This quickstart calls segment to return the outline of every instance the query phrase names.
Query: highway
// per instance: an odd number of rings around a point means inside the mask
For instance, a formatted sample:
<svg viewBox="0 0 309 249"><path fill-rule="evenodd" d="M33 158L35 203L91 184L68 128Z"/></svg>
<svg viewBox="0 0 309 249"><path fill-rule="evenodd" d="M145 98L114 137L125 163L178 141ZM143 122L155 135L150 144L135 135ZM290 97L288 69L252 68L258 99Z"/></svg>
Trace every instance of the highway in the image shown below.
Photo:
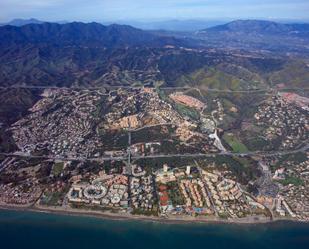
<svg viewBox="0 0 309 249"><path fill-rule="evenodd" d="M266 152L258 151L242 153L225 152L213 153L206 153L184 154L162 154L143 156L131 156L131 160L145 159L168 158L178 157L183 158L211 157L220 156L234 156L238 157L253 156L267 157L280 156L294 154L300 152L305 152L309 150L309 143L303 147L299 149L286 151L278 151ZM58 157L51 155L44 155L40 156L30 155L26 153L18 152L13 153L0 153L0 155L5 156L16 157L33 158L40 159L38 158L49 160L55 160L78 161L92 161L99 162L115 160L116 161L128 160L128 155L117 157L96 157L92 158L88 157L89 158L83 157L66 157L64 156Z"/></svg>
<svg viewBox="0 0 309 249"><path fill-rule="evenodd" d="M11 86L0 86L0 89L54 89L75 90L102 90L106 89L110 90L125 89L131 89L133 90L140 89L143 87L122 86L124 85L116 86L112 86L90 87L66 87L48 86L44 86L24 85L15 85ZM209 92L230 93L262 93L267 94L273 90L278 90L282 91L291 90L300 90L305 91L309 90L309 88L293 88L289 87L291 88L270 89L272 88L266 89L259 89L237 90L231 90L227 89L227 90L212 88L211 88L202 89ZM164 90L190 90L194 89L196 90L200 90L200 89L192 87L185 86L183 87L159 87L159 89ZM157 89L155 88L153 87L153 89Z"/></svg>

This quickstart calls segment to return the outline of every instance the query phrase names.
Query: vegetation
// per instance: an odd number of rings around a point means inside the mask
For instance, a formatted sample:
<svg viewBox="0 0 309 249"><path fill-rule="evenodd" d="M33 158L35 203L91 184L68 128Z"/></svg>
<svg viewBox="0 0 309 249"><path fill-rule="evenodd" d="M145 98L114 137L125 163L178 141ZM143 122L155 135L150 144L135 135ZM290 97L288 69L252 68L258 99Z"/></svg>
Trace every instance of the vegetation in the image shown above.
<svg viewBox="0 0 309 249"><path fill-rule="evenodd" d="M200 114L199 116L199 112L195 109L178 103L175 103L174 105L176 110L183 116L186 116L190 118L191 119L195 120L199 120Z"/></svg>
<svg viewBox="0 0 309 249"><path fill-rule="evenodd" d="M62 191L64 192L48 192L44 193L44 195L41 199L41 203L42 205L53 206L58 206L62 205L62 202L64 197L66 193L66 191Z"/></svg>
<svg viewBox="0 0 309 249"><path fill-rule="evenodd" d="M210 68L206 67L206 68L199 69L192 73L188 75L183 75L179 80L179 84L183 85L187 85L199 87L200 89L204 89L207 90L207 88L212 88L226 90L230 89L233 90L239 90L243 88L246 88L247 83L242 81L236 77L232 75L223 72L218 69L214 68Z"/></svg>
<svg viewBox="0 0 309 249"><path fill-rule="evenodd" d="M95 117L104 117L104 115L106 115L110 110L110 105L107 105L106 99L107 101L107 96L102 96L97 105L97 108L95 113L94 114Z"/></svg>
<svg viewBox="0 0 309 249"><path fill-rule="evenodd" d="M20 89L0 89L0 123L10 124L16 121L26 114L29 108L32 107L39 98L40 90Z"/></svg>
<svg viewBox="0 0 309 249"><path fill-rule="evenodd" d="M222 219L228 219L229 215L226 213L219 213L218 216Z"/></svg>
<svg viewBox="0 0 309 249"><path fill-rule="evenodd" d="M307 87L308 85L309 72L308 67L305 62L304 62L300 60L296 61L293 61L286 64L282 70L272 73L269 77L269 81L274 85L279 84L283 82L288 82L287 88L288 87Z"/></svg>
<svg viewBox="0 0 309 249"><path fill-rule="evenodd" d="M59 176L62 172L64 167L64 163L62 162L59 162L55 163L52 169L52 174L55 176Z"/></svg>
<svg viewBox="0 0 309 249"><path fill-rule="evenodd" d="M211 158L202 158L196 161L203 168L207 170L212 164L215 164L218 168L222 167L226 164L227 169L232 171L233 173L236 177L237 181L245 185L250 181L256 179L260 176L260 172L257 166L257 162L252 159L248 157L240 157L222 156L218 155Z"/></svg>
<svg viewBox="0 0 309 249"><path fill-rule="evenodd" d="M137 131L132 131L131 134L131 140L132 144L136 143L145 142L143 143L148 142L161 141L167 139L171 139L172 137L171 135L174 133L175 129L170 125L163 125L159 126L155 126L155 127L141 129Z"/></svg>
<svg viewBox="0 0 309 249"><path fill-rule="evenodd" d="M190 157L187 158L183 157L168 157L162 158L164 157L160 158L149 158L139 159L133 162L135 163L135 164L148 167L152 169L153 170L161 169L165 163L169 165L171 167L181 167L185 166L189 164L194 164L194 158Z"/></svg>
<svg viewBox="0 0 309 249"><path fill-rule="evenodd" d="M185 202L184 201L182 194L181 194L179 189L178 182L170 182L166 184L168 193L168 195L171 201L174 206L180 205L184 205Z"/></svg>
<svg viewBox="0 0 309 249"><path fill-rule="evenodd" d="M99 135L100 134L104 145L107 147L102 149L109 149L107 150L113 149L117 150L126 149L128 144L128 133L125 131L113 131L105 132L103 129L99 131Z"/></svg>
<svg viewBox="0 0 309 249"><path fill-rule="evenodd" d="M283 180L279 180L277 181L284 185L287 185L292 184L296 186L302 186L304 185L304 181L301 179L297 177L292 176L288 176Z"/></svg>
<svg viewBox="0 0 309 249"><path fill-rule="evenodd" d="M277 169L283 166L284 165L286 166L285 162L290 162L294 164L299 164L304 162L307 160L307 156L306 153L300 152L297 153L285 155L283 155L281 156L276 158L276 162L270 166L273 172Z"/></svg>
<svg viewBox="0 0 309 249"><path fill-rule="evenodd" d="M14 142L13 138L11 136L10 132L4 130L0 128L0 152L11 152L17 149L17 147Z"/></svg>
<svg viewBox="0 0 309 249"><path fill-rule="evenodd" d="M251 151L261 151L269 150L272 148L269 148L270 144L269 142L262 137L259 137L259 134L251 132L252 133L247 132L246 133L242 133L244 136L244 143L250 152Z"/></svg>
<svg viewBox="0 0 309 249"><path fill-rule="evenodd" d="M233 134L231 134L225 133L223 137L223 138L228 145L233 149L233 152L238 153L243 153L248 151L248 148Z"/></svg>

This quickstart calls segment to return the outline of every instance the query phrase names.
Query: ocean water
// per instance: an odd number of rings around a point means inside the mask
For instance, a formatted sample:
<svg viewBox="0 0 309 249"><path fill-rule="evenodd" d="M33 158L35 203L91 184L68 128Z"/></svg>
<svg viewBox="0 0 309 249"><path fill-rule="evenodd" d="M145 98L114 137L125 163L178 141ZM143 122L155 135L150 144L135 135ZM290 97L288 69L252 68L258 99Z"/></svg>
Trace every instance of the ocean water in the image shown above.
<svg viewBox="0 0 309 249"><path fill-rule="evenodd" d="M247 248L245 249L253 248L260 249L264 248L279 249L289 248L294 249L309 249L309 224L305 224L289 222L279 222L268 224L242 225L230 224L167 224L145 221L117 221L86 217L68 216L62 215L17 211L0 211L0 249L52 249L70 248L79 249L105 248L112 249L140 249L164 248L175 249L173 248L199 249L209 248L213 249L220 248L236 249Z"/></svg>

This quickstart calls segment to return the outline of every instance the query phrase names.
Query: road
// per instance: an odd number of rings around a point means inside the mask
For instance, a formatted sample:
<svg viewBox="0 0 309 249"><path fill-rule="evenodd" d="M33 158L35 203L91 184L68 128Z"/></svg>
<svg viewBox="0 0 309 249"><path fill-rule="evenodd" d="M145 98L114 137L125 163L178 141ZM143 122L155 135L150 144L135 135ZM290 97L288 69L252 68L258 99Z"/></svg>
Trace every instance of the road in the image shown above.
<svg viewBox="0 0 309 249"><path fill-rule="evenodd" d="M144 129L157 127L162 126L170 126L174 125L177 126L177 124L173 123L165 122L167 123L161 123L150 125L146 125L142 127L134 129L126 129L130 132L136 132Z"/></svg>
<svg viewBox="0 0 309 249"><path fill-rule="evenodd" d="M122 86L124 85L116 86L112 86L90 87L67 87L47 86L43 86L23 85L17 85L13 86L0 86L0 89L15 89L19 88L26 89L52 89L83 90L100 90L105 89L116 90L121 88L122 89L140 89L143 87ZM210 92L229 93L263 93L267 94L267 92L271 92L273 90L278 90L282 91L289 90L300 90L304 91L309 90L309 88L290 88L270 89L272 88L266 89L259 89L237 90L225 90L213 88L207 88L203 90ZM190 90L194 89L199 91L200 89L192 87L160 87L161 90Z"/></svg>
<svg viewBox="0 0 309 249"><path fill-rule="evenodd" d="M128 134L128 140L127 155L128 165L127 163L126 172L127 174L131 175L132 171L131 162L131 132L129 129Z"/></svg>
<svg viewBox="0 0 309 249"><path fill-rule="evenodd" d="M259 151L242 153L225 152L213 153L206 153L184 154L163 154L143 156L131 156L130 159L132 160L145 159L166 158L181 157L179 158L202 157L228 156L236 156L240 157L251 156L256 156L267 157L280 156L294 154L300 152L305 152L309 150L309 143L303 147L299 149L295 150L285 151L281 151L263 152ZM48 155L44 156L37 156L19 152L13 153L0 153L0 155L5 156L16 157L33 158L37 158L55 160L78 161L93 161L97 162L114 160L117 161L128 160L128 155L117 157L97 157L93 158L75 157L57 157Z"/></svg>

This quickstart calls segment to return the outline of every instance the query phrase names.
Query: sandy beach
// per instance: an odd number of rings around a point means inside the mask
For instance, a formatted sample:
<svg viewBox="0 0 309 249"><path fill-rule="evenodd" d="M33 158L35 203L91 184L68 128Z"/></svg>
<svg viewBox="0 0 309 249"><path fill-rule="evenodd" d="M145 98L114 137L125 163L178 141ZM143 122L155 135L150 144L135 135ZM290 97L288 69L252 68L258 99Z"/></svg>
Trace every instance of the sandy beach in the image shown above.
<svg viewBox="0 0 309 249"><path fill-rule="evenodd" d="M223 219L215 217L196 217L181 215L171 215L168 217L158 217L152 216L134 215L126 213L115 213L108 211L104 211L106 212L92 210L80 209L57 207L48 207L40 205L25 206L11 205L0 205L0 209L8 210L25 211L29 211L45 213L50 213L66 215L71 216L79 216L92 217L104 219L115 220L126 220L143 221L165 223L173 224L194 223L215 223L238 224L253 224L270 223L278 221L286 221L303 222L307 222L294 219L284 218L278 218L272 219L264 217L250 217L235 219Z"/></svg>

